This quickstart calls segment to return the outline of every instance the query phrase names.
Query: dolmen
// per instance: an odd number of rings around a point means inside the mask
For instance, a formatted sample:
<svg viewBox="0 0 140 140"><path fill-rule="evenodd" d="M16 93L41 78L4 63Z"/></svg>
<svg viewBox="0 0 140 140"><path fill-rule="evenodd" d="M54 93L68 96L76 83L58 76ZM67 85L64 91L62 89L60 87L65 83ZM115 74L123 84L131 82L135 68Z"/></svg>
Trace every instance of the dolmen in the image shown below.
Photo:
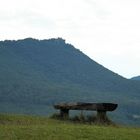
<svg viewBox="0 0 140 140"><path fill-rule="evenodd" d="M68 118L69 116L69 110L84 110L93 111L97 111L97 115L96 118L101 121L105 121L107 118L106 112L109 111L114 111L118 106L118 104L110 103L90 103L78 102L76 103L63 103L55 104L54 107L55 109L59 109L60 111L60 117L63 118Z"/></svg>

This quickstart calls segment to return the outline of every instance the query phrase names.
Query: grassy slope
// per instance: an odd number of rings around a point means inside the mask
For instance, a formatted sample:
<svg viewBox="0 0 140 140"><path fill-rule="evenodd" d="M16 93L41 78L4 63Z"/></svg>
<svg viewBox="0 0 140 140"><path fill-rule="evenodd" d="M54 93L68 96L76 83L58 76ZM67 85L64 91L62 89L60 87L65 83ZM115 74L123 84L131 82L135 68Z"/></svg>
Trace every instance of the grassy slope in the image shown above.
<svg viewBox="0 0 140 140"><path fill-rule="evenodd" d="M130 140L134 139L135 140L139 140L140 136L140 128L136 128L118 127L114 127L108 126L110 127L80 124L75 124L68 122L59 121L46 118L37 117L25 116L5 115L0 115L0 139L5 140L28 140L26 139L33 140L94 140Z"/></svg>

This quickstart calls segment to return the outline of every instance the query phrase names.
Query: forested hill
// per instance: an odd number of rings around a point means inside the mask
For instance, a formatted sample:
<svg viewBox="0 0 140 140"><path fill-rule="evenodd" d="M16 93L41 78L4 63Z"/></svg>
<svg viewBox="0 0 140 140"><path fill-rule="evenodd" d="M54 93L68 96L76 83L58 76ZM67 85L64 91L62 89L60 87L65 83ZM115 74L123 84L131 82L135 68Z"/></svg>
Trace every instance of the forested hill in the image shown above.
<svg viewBox="0 0 140 140"><path fill-rule="evenodd" d="M59 39L40 40L29 38L21 40L13 41L10 40L0 41L0 102L1 106L0 110L8 112L8 111L15 112L37 114L43 114L47 113L47 106L54 104L55 102L66 101L88 101L92 102L103 101L116 102L121 104L123 110L118 110L126 115L124 116L129 118L133 123L133 114L138 114L140 113L137 109L140 104L140 83L136 81L126 79L100 65L91 59L83 53L70 44L66 43L64 39L58 38Z"/></svg>
<svg viewBox="0 0 140 140"><path fill-rule="evenodd" d="M120 76L110 71L97 63L75 48L71 44L66 44L64 40L60 38L58 39L42 40L38 40L27 38L27 39L15 41L8 41L0 42L1 62L3 69L3 73L5 68L7 72L9 67L10 72L14 72L21 76L24 72L24 77L26 74L30 74L31 70L36 71L39 77L40 73L45 78L55 82L62 83L66 83L77 84L81 86L88 87L92 88L98 91L112 91L135 92L140 91L140 87L135 84L134 82L127 80ZM11 71L10 65L13 67ZM19 68L23 67L23 69Z"/></svg>

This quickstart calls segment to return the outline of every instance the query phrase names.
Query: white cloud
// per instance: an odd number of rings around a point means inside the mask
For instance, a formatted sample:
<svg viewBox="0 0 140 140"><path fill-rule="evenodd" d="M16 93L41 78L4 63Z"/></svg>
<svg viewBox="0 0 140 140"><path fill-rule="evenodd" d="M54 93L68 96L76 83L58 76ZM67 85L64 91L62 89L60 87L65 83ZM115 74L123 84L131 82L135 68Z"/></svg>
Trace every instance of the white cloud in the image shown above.
<svg viewBox="0 0 140 140"><path fill-rule="evenodd" d="M44 38L57 37L59 36L65 38L69 42L73 44L84 52L92 58L110 69L124 76L129 77L140 74L140 59L139 55L140 49L140 19L139 15L140 11L140 1L138 0L98 0L33 0L0 0L1 5L0 6L0 39L13 39L29 37L29 36L37 38Z"/></svg>

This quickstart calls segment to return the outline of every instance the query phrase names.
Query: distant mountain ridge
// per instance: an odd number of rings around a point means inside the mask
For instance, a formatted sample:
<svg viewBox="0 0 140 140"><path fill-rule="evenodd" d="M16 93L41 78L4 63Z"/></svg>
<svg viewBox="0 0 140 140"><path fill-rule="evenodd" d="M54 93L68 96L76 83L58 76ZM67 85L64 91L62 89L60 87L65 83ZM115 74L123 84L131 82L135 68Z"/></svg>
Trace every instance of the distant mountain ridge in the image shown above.
<svg viewBox="0 0 140 140"><path fill-rule="evenodd" d="M137 123L137 120L133 120L133 114L139 115L140 113L139 109L140 101L140 82L130 80L126 79L119 75L109 70L91 59L86 55L72 45L65 42L65 40L61 38L45 40L39 40L31 38L27 38L22 40L10 40L0 41L0 82L0 102L0 112L10 112L32 114L46 114L52 111L52 104L59 102L74 102L78 101L91 102L115 102L120 104L120 108L116 114L116 119L125 121L131 123Z"/></svg>
<svg viewBox="0 0 140 140"><path fill-rule="evenodd" d="M133 80L140 80L140 76L137 76L135 77L130 78Z"/></svg>

